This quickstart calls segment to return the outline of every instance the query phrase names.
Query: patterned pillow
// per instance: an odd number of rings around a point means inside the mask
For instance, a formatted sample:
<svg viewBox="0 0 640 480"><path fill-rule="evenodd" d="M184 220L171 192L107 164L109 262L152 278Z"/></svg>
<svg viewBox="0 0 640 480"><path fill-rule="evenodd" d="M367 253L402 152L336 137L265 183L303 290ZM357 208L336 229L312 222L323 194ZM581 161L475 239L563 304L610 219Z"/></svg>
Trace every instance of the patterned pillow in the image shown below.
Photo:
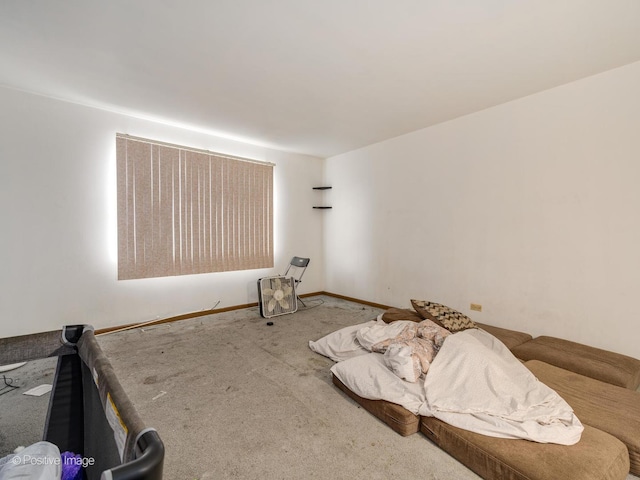
<svg viewBox="0 0 640 480"><path fill-rule="evenodd" d="M431 320L442 326L452 332L460 331L471 328L478 328L476 324L467 316L447 306L432 302L412 299L411 303L415 310L422 318Z"/></svg>

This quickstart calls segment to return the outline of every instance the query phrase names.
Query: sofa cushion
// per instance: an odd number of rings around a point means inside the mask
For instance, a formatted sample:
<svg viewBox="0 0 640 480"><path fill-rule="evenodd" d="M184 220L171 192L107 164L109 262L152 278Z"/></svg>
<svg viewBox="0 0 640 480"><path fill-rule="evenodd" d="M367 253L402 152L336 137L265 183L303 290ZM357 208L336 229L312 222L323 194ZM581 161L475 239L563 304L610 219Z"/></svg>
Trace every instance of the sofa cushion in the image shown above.
<svg viewBox="0 0 640 480"><path fill-rule="evenodd" d="M583 423L599 429L609 433L625 443L629 452L631 473L640 476L640 392L633 391L603 382L535 360L525 361L525 366L542 382L551 388L557 391L572 408L577 416Z"/></svg>
<svg viewBox="0 0 640 480"><path fill-rule="evenodd" d="M412 309L389 308L381 315L381 319L386 323L390 323L396 321L409 321L420 322L424 319Z"/></svg>
<svg viewBox="0 0 640 480"><path fill-rule="evenodd" d="M629 469L629 459L625 445L610 434L586 425L580 441L574 445L543 444L520 439L510 439L490 437L457 428L432 417L421 417L421 432L440 447L480 476L486 479L515 480L540 480L559 479L592 480L625 480Z"/></svg>
<svg viewBox="0 0 640 480"><path fill-rule="evenodd" d="M577 343L553 337L541 336L517 346L511 349L515 356L525 361L532 360L539 360L601 381L633 390L637 389L640 384L640 360L620 354Z"/></svg>

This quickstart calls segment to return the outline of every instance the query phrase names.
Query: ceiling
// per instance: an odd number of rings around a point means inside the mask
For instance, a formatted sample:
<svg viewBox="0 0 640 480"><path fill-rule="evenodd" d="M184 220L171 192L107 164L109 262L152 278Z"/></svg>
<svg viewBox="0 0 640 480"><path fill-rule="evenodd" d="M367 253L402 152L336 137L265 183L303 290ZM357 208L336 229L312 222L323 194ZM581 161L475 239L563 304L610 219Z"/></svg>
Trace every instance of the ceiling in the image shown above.
<svg viewBox="0 0 640 480"><path fill-rule="evenodd" d="M325 157L342 153L640 60L640 0L170 0L4 0L0 2L0 85L182 126L284 150Z"/></svg>

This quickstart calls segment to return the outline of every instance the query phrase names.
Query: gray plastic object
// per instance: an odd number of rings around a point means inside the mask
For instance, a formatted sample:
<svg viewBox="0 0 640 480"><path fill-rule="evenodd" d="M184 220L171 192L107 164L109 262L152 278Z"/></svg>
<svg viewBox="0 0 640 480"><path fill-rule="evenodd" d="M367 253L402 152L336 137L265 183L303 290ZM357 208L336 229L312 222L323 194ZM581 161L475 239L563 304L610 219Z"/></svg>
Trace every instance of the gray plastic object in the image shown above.
<svg viewBox="0 0 640 480"><path fill-rule="evenodd" d="M33 444L23 449L17 453L12 454L0 459L0 480L21 480L25 479L34 480L59 480L61 477L61 459L60 452L57 446L49 442L42 441Z"/></svg>

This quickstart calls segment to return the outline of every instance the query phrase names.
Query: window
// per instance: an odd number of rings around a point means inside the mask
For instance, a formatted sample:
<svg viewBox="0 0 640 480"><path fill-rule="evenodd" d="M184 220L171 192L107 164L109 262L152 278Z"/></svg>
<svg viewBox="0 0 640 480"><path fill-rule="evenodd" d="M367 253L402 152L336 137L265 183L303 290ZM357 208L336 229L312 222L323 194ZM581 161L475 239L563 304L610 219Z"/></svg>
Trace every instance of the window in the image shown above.
<svg viewBox="0 0 640 480"><path fill-rule="evenodd" d="M118 280L273 267L273 165L160 142L116 134L118 197Z"/></svg>

